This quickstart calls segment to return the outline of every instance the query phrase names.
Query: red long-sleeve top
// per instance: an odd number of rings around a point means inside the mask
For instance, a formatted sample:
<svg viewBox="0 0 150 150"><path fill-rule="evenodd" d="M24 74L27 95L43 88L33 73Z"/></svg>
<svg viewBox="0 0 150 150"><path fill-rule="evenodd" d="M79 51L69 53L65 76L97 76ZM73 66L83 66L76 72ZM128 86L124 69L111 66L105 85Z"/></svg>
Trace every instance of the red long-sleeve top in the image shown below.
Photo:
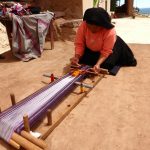
<svg viewBox="0 0 150 150"><path fill-rule="evenodd" d="M84 53L85 46L92 50L93 51L97 52L99 51L102 56L108 57L112 52L113 47L116 40L116 32L114 28L110 29L101 28L99 32L93 33L90 30L87 26L86 22L84 20L79 27L77 31L77 33L75 41L75 54L82 56Z"/></svg>

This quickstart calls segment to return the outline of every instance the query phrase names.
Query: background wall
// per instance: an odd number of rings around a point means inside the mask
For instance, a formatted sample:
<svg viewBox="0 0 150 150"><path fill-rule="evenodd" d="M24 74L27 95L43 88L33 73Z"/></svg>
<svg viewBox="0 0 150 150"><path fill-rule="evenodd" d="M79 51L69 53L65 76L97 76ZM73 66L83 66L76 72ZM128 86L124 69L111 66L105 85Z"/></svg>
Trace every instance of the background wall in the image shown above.
<svg viewBox="0 0 150 150"><path fill-rule="evenodd" d="M35 5L40 6L42 9L43 10L57 11L61 11L65 12L66 15L64 15L68 18L82 18L83 14L83 4L82 0L61 0L62 1L58 0L50 0L52 1L46 0L42 0L44 1L38 0L34 0ZM88 0L90 1L92 0ZM86 0L83 0L84 1Z"/></svg>

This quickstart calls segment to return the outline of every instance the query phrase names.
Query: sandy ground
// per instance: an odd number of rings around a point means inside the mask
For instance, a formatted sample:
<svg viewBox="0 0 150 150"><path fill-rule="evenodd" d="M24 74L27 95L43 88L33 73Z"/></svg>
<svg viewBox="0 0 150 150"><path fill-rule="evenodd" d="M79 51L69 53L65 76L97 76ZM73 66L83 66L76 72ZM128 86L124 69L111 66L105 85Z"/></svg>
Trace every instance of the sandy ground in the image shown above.
<svg viewBox="0 0 150 150"><path fill-rule="evenodd" d="M129 18L114 19L112 20L116 23L115 25L118 36L119 35L128 43L133 43L146 44L150 44L150 37L149 39L150 31L150 18L142 18L136 17L135 19Z"/></svg>
<svg viewBox="0 0 150 150"><path fill-rule="evenodd" d="M46 140L48 144L47 150L89 150L150 150L150 110L149 108L150 104L149 100L150 94L150 73L149 69L150 63L150 55L149 51L150 47L149 35L150 29L145 32L145 28L149 23L149 19L145 20L144 28L142 25L142 20L135 19L128 19L115 20L118 35L121 35L129 44L133 51L138 62L137 67L127 67L121 68L117 76L108 76L99 82L98 84L68 116L49 136ZM48 80L41 75L44 73L50 73L52 72L58 76L62 74L64 66L69 63L69 59L73 54L74 47L72 42L55 42L55 50L45 50L41 58L27 62L21 62L12 56L10 51L3 55L7 58L0 61L0 72L1 70L0 79L1 82L0 87L0 104L2 111L11 105L10 96L9 96L11 92L15 93L18 102L27 96L45 85L42 81L49 82ZM13 149L4 143L5 142L0 141L0 150L10 150ZM130 25L134 25L137 30L132 38L133 30ZM50 47L48 42L45 47L47 49ZM119 24L125 25L119 28ZM146 33L143 37L142 33ZM134 35L138 33L138 36Z"/></svg>

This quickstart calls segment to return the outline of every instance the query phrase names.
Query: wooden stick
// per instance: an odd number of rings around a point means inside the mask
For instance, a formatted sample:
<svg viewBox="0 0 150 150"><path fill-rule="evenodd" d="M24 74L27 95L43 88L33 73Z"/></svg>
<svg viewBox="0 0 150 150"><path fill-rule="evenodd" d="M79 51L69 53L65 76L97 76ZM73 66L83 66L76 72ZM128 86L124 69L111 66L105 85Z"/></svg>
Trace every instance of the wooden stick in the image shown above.
<svg viewBox="0 0 150 150"><path fill-rule="evenodd" d="M2 111L0 106L0 108L0 114Z"/></svg>
<svg viewBox="0 0 150 150"><path fill-rule="evenodd" d="M25 131L21 131L21 136L22 136L31 142L40 147L43 149L44 149L48 146L47 145L43 140L39 139L36 138L27 132Z"/></svg>
<svg viewBox="0 0 150 150"><path fill-rule="evenodd" d="M71 65L71 68L75 68L78 69L82 66L79 64L75 64L77 65Z"/></svg>
<svg viewBox="0 0 150 150"><path fill-rule="evenodd" d="M100 71L100 73L105 74L107 74L108 76L109 72L107 69L105 69L101 68Z"/></svg>
<svg viewBox="0 0 150 150"><path fill-rule="evenodd" d="M47 113L48 125L52 125L52 110L50 109L48 109Z"/></svg>
<svg viewBox="0 0 150 150"><path fill-rule="evenodd" d="M86 70L88 71L85 72L91 74L96 75L100 75L100 74L93 71Z"/></svg>
<svg viewBox="0 0 150 150"><path fill-rule="evenodd" d="M20 149L20 145L14 141L15 140L10 139L9 144L15 148L16 149Z"/></svg>
<svg viewBox="0 0 150 150"><path fill-rule="evenodd" d="M11 138L11 139L17 143L25 149L30 150L43 150L41 148L29 141L23 137L14 132Z"/></svg>
<svg viewBox="0 0 150 150"><path fill-rule="evenodd" d="M25 131L30 132L30 127L29 122L28 115L24 115L23 118L24 123L24 127Z"/></svg>
<svg viewBox="0 0 150 150"><path fill-rule="evenodd" d="M45 74L47 73L43 74L44 77L49 77L50 79L51 75L52 74L47 74L49 73ZM54 79L58 79L62 77L58 77L54 76Z"/></svg>
<svg viewBox="0 0 150 150"><path fill-rule="evenodd" d="M99 74L101 73L102 74L107 74L108 76L109 73L107 69L101 69L100 68L100 73L95 73L97 72L95 72L91 69L90 69L85 72L96 75L101 75Z"/></svg>
<svg viewBox="0 0 150 150"><path fill-rule="evenodd" d="M10 94L12 105L15 105L16 104L15 95L12 93Z"/></svg>

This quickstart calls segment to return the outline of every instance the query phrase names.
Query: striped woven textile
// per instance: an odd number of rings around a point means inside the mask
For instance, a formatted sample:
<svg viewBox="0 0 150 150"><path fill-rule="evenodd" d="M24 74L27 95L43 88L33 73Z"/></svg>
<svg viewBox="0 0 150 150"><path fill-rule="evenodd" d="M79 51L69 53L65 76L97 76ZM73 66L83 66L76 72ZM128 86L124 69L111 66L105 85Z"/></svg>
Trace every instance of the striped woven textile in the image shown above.
<svg viewBox="0 0 150 150"><path fill-rule="evenodd" d="M44 12L46 13L38 14L26 15L22 16L14 15L12 17L13 28L12 47L12 51L14 55L18 58L23 61L28 61L34 58L36 58L40 57L43 51L45 40L50 24L51 20L53 19L54 15L52 12Z"/></svg>
<svg viewBox="0 0 150 150"><path fill-rule="evenodd" d="M45 87L39 90L31 95L20 102L4 111L0 114L0 138L8 142L10 139L13 133L15 132L19 133L23 128L24 126L23 121L23 117L26 113L28 115L30 124L31 126L36 123L36 122L41 116L42 115L46 113L47 109L52 107L68 93L73 89L75 85L74 82L80 81L86 75L80 75L76 77L71 76L73 75L68 74L66 75L60 79L57 80Z"/></svg>

